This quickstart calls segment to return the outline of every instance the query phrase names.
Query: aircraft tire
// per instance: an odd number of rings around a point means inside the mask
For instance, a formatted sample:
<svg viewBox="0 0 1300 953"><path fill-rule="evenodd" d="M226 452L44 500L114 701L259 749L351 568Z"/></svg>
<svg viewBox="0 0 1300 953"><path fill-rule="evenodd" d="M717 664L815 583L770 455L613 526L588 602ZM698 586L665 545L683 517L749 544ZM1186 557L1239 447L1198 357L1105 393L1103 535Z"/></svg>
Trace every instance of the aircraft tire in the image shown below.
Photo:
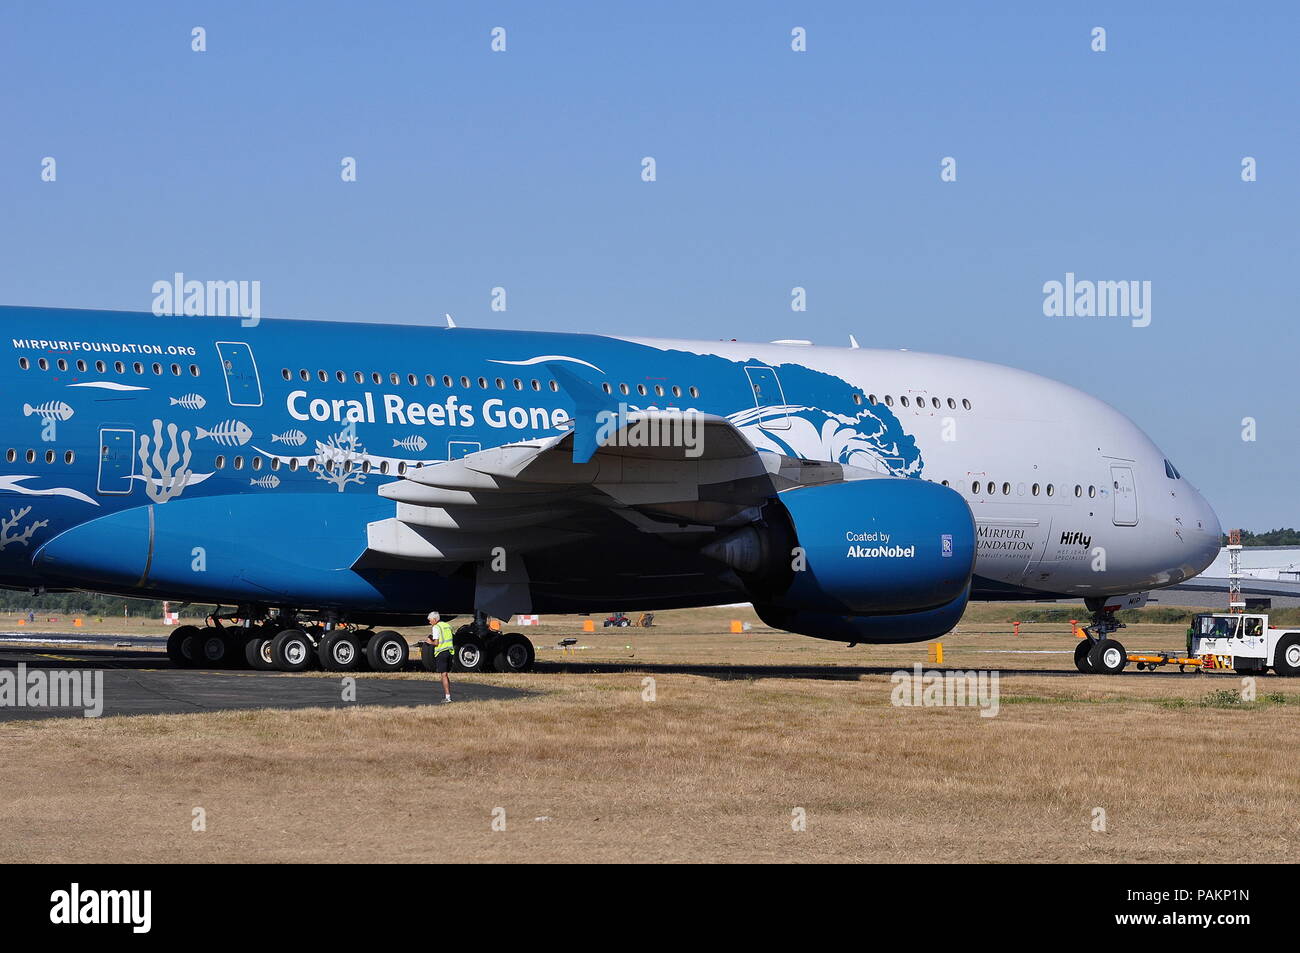
<svg viewBox="0 0 1300 953"><path fill-rule="evenodd" d="M493 650L493 666L498 673L518 673L530 671L535 664L535 650L530 640L519 633L509 633L496 640L494 645L489 647Z"/></svg>
<svg viewBox="0 0 1300 953"><path fill-rule="evenodd" d="M489 657L485 643L476 636L471 634L464 637L455 639L454 652L455 667L458 672L475 673L489 671Z"/></svg>
<svg viewBox="0 0 1300 953"><path fill-rule="evenodd" d="M409 658L409 646L404 637L392 630L385 630L374 633L366 643L365 654L371 669L377 672L395 672L404 669Z"/></svg>
<svg viewBox="0 0 1300 953"><path fill-rule="evenodd" d="M338 629L324 634L318 646L318 655L322 670L339 672L354 671L360 667L364 652L358 640L352 633L342 629Z"/></svg>
<svg viewBox="0 0 1300 953"><path fill-rule="evenodd" d="M1085 674L1092 674L1092 668L1088 659L1088 655L1091 648L1091 643L1086 639L1080 641L1074 651L1074 663L1078 671Z"/></svg>
<svg viewBox="0 0 1300 953"><path fill-rule="evenodd" d="M199 630L191 642L191 655L194 667L211 668L222 668L231 666L234 644L227 633L214 627Z"/></svg>
<svg viewBox="0 0 1300 953"><path fill-rule="evenodd" d="M1088 660L1093 672L1099 674L1120 674L1127 665L1127 654L1123 645L1115 639L1104 638L1097 641L1088 654Z"/></svg>
<svg viewBox="0 0 1300 953"><path fill-rule="evenodd" d="M300 629L286 629L275 636L271 642L271 654L275 670L289 672L297 672L306 670L310 667L316 656L315 646L308 635Z"/></svg>
<svg viewBox="0 0 1300 953"><path fill-rule="evenodd" d="M168 638L167 645L167 653L174 666L185 668L195 667L190 654L193 636L202 632L199 627L191 625L179 627L172 632Z"/></svg>
<svg viewBox="0 0 1300 953"><path fill-rule="evenodd" d="M276 669L270 650L270 644L274 636L255 631L245 642L243 648L245 660L250 669L261 671L270 671Z"/></svg>

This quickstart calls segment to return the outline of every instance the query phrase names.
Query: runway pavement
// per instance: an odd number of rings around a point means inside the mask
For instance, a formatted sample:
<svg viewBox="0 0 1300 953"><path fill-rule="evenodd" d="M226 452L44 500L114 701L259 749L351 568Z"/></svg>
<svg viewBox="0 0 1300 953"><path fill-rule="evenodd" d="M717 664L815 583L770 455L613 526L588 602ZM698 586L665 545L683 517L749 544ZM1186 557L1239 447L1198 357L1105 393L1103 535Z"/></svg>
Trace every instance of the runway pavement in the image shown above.
<svg viewBox="0 0 1300 953"><path fill-rule="evenodd" d="M187 713L268 708L348 707L356 705L412 706L441 704L441 691L433 676L417 679L394 679L355 673L355 700L344 700L343 674L292 675L241 670L195 670L174 668L161 650L133 647L162 640L142 638L63 636L44 634L47 639L72 638L95 647L17 643L0 639L0 679L23 663L28 677L36 673L72 673L80 683L82 673L102 672L102 716ZM28 704L20 707L0 694L0 721L58 717L84 717L82 708L54 708ZM456 680L453 688L454 704L479 700L523 698L530 693L519 690ZM132 647L118 647L119 642L133 642Z"/></svg>

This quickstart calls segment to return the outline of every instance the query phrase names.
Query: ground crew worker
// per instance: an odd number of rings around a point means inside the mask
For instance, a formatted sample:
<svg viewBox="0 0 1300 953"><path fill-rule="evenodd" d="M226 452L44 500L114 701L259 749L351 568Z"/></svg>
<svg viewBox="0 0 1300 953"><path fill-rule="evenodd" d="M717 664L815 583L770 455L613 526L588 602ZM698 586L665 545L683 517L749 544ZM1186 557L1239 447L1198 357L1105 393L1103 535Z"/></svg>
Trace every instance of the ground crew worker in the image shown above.
<svg viewBox="0 0 1300 953"><path fill-rule="evenodd" d="M449 674L454 654L453 630L449 624L441 621L438 611L431 611L427 618L432 627L431 634L427 641L434 645L435 672L439 674L444 692L444 704L451 702Z"/></svg>

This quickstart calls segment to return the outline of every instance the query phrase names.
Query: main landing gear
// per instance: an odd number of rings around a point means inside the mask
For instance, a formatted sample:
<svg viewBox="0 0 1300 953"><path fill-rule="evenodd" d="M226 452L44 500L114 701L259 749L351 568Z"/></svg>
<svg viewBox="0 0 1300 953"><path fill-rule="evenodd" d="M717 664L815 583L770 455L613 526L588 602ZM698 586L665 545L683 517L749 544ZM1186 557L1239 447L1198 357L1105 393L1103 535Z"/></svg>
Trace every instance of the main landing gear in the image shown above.
<svg viewBox="0 0 1300 953"><path fill-rule="evenodd" d="M1087 674L1120 674L1128 663L1128 654L1122 643L1111 637L1112 633L1126 626L1116 619L1113 611L1107 611L1102 607L1095 608L1088 606L1093 609L1090 624L1082 628L1086 638L1078 643L1074 652L1074 663L1079 672Z"/></svg>
<svg viewBox="0 0 1300 953"><path fill-rule="evenodd" d="M344 623L333 612L314 620L295 613L259 614L251 607L241 607L229 615L213 614L207 626L184 625L173 631L167 641L167 654L176 668L247 668L260 671L300 672L310 669L338 672L366 671L391 672L405 670L411 658L407 641L398 631L367 628ZM455 669L465 672L521 672L531 670L536 659L532 642L519 633L499 633L490 629L486 615L479 614L455 633ZM426 669L433 670L432 645L423 649Z"/></svg>
<svg viewBox="0 0 1300 953"><path fill-rule="evenodd" d="M477 612L473 621L458 628L454 634L454 664L456 670L466 672L524 672L532 669L535 662L535 649L530 640L520 633L499 633L489 627L487 614ZM433 670L432 646L424 652L426 669Z"/></svg>

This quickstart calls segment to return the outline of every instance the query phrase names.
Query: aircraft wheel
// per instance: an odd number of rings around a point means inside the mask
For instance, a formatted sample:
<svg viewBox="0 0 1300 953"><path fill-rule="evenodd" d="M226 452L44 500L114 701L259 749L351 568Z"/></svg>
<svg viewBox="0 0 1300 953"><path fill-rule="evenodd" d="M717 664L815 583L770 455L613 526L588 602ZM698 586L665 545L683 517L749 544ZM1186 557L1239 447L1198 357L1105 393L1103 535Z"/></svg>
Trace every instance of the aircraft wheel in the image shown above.
<svg viewBox="0 0 1300 953"><path fill-rule="evenodd" d="M176 667L195 667L191 654L194 636L202 633L202 629L196 626L188 625L179 627L172 632L167 641L167 653L169 658Z"/></svg>
<svg viewBox="0 0 1300 953"><path fill-rule="evenodd" d="M406 666L409 656L409 645L399 633L390 630L376 632L367 642L365 652L371 669L378 672L387 672L400 671Z"/></svg>
<svg viewBox="0 0 1300 953"><path fill-rule="evenodd" d="M281 632L271 640L271 655L274 667L280 671L293 672L303 671L309 668L315 654L315 647L310 638L304 631L297 629L288 629Z"/></svg>
<svg viewBox="0 0 1300 953"><path fill-rule="evenodd" d="M468 635L462 639L455 639L454 656L457 671L471 673L488 671L489 661L488 654L485 643L476 636Z"/></svg>
<svg viewBox="0 0 1300 953"><path fill-rule="evenodd" d="M535 661L535 650L530 640L519 633L510 633L501 637L496 641L493 661L495 670L504 673L526 672L532 669Z"/></svg>
<svg viewBox="0 0 1300 953"><path fill-rule="evenodd" d="M1294 677L1300 674L1300 635L1290 634L1281 638L1275 647L1274 672L1280 676Z"/></svg>
<svg viewBox="0 0 1300 953"><path fill-rule="evenodd" d="M195 635L191 642L191 654L194 666L218 668L227 666L231 664L234 651L234 645L229 635L223 631L215 628L205 628Z"/></svg>
<svg viewBox="0 0 1300 953"><path fill-rule="evenodd" d="M1074 663L1078 671L1085 674L1092 673L1093 670L1088 657L1092 644L1090 641L1085 639L1080 641L1074 651Z"/></svg>
<svg viewBox="0 0 1300 953"><path fill-rule="evenodd" d="M344 672L357 670L361 665L362 651L359 641L349 631L338 629L325 634L319 643L318 654L323 670Z"/></svg>
<svg viewBox="0 0 1300 953"><path fill-rule="evenodd" d="M1127 654L1123 645L1115 639L1104 638L1097 641L1089 653L1088 658L1094 672L1100 674L1119 674L1127 665Z"/></svg>
<svg viewBox="0 0 1300 953"><path fill-rule="evenodd" d="M275 669L275 664L271 651L271 643L274 636L255 631L246 641L244 645L244 655L247 663L251 669L262 671L270 671Z"/></svg>

